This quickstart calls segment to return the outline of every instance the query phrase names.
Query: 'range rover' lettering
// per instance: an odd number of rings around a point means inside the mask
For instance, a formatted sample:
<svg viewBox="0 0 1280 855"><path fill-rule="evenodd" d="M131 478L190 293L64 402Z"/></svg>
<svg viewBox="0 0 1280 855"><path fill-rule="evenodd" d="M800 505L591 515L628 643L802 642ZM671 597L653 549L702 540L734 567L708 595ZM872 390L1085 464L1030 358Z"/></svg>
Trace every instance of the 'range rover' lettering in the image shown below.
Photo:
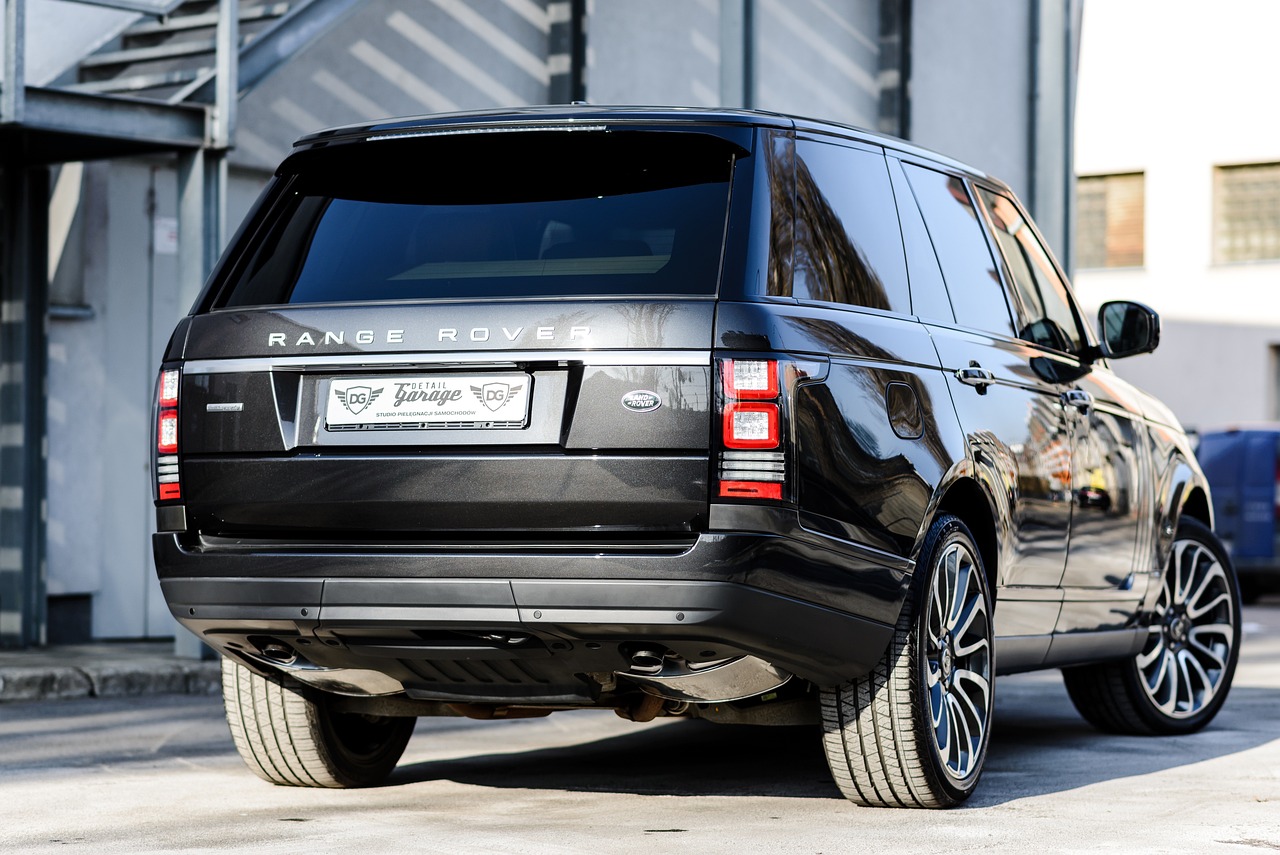
<svg viewBox="0 0 1280 855"><path fill-rule="evenodd" d="M555 327L539 327L531 329L521 326L513 328L498 327L499 338L490 327L475 327L461 331L457 328L439 328L434 339L439 342L457 342L461 340L476 343L485 343L491 340L515 343L523 337L540 341L556 340L560 335ZM267 340L268 347L283 347L320 346L345 343L346 331L322 331L308 330L295 335L282 332L268 333ZM571 326L563 339L569 343L577 342L584 343L590 340L592 329L588 326ZM355 343L363 345L373 344L379 339L373 330L359 330L351 337ZM406 343L407 330L388 330L382 333L384 342L390 344Z"/></svg>

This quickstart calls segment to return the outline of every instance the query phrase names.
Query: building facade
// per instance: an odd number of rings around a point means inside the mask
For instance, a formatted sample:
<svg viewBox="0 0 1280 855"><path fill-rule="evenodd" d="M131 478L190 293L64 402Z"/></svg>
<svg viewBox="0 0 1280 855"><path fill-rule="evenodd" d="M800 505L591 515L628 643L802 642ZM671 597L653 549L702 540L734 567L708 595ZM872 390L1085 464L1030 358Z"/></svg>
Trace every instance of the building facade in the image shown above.
<svg viewBox="0 0 1280 855"><path fill-rule="evenodd" d="M615 0L367 0L296 53L240 98L226 196L226 219L234 227L295 138L318 128L397 115L578 100L607 103L748 107L822 117L898 135L970 163L1004 179L1027 201L1060 256L1069 256L1071 113L1081 0L1037 0L1024 4L984 0L652 0L642 4ZM47 629L25 630L27 641L159 637L175 633L151 569L149 536L153 523L148 472L151 396L159 355L176 320L190 306L196 287L181 275L181 166L168 154L57 165L50 174L49 238L47 573L41 581L48 608ZM145 78L177 81L154 98L180 89L185 66L109 68L102 56L132 49L155 21L137 16L88 53L88 64L62 72L62 83L103 88ZM170 16L207 14L209 4L187 2Z"/></svg>
<svg viewBox="0 0 1280 855"><path fill-rule="evenodd" d="M1110 299L1136 299L1161 313L1164 334L1157 352L1117 363L1117 372L1166 401L1187 427L1204 429L1244 422L1280 419L1280 138L1280 113L1270 107L1280 64L1271 36L1280 25L1280 6L1260 0L1235 0L1169 15L1155 0L1113 0L1088 5L1084 16L1074 164L1080 176L1075 287L1091 309Z"/></svg>

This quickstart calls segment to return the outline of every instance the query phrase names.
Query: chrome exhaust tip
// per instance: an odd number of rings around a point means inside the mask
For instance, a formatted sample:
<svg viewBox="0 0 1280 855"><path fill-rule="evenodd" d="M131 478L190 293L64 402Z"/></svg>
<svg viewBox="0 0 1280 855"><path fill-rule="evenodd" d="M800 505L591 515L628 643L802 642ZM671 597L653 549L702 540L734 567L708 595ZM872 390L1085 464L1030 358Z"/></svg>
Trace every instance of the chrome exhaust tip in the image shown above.
<svg viewBox="0 0 1280 855"><path fill-rule="evenodd" d="M646 675L656 675L662 672L664 667L665 657L664 651L652 648L639 648L630 653L630 673Z"/></svg>
<svg viewBox="0 0 1280 855"><path fill-rule="evenodd" d="M273 663L283 665L293 664L298 658L296 651L291 647L285 644L277 642L271 642L261 646L260 651L261 656Z"/></svg>

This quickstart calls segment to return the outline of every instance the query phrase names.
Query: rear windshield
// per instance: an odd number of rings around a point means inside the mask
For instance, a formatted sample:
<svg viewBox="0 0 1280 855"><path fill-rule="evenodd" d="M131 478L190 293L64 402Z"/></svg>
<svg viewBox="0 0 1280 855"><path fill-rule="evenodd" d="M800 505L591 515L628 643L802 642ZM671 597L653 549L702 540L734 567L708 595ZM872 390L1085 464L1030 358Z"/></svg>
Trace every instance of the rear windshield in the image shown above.
<svg viewBox="0 0 1280 855"><path fill-rule="evenodd" d="M664 132L545 131L490 133L365 142L305 153L285 162L288 184L230 272L218 303L223 306L406 300L603 296L702 296L715 294L724 239L734 147L711 135Z"/></svg>

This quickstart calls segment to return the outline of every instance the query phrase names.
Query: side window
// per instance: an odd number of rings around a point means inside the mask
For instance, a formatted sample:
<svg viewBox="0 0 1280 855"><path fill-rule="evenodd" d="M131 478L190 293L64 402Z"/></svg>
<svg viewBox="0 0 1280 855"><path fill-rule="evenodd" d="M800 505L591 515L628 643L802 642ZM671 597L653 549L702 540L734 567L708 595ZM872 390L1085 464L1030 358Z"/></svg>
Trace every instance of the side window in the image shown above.
<svg viewBox="0 0 1280 855"><path fill-rule="evenodd" d="M889 162L890 175L898 207L898 215L903 235L903 241L906 252L911 298L912 313L924 320L954 324L956 319L945 285L937 257L911 188L908 184L900 161L890 157Z"/></svg>
<svg viewBox="0 0 1280 855"><path fill-rule="evenodd" d="M1083 342L1081 326L1068 294L1066 286L1054 267L1047 253L1017 206L1008 197L980 187L979 194L990 215L997 241L1011 273L1013 284L1021 305L1019 312L1019 337L1042 346L1065 352L1078 352Z"/></svg>
<svg viewBox="0 0 1280 855"><path fill-rule="evenodd" d="M979 217L962 179L912 164L903 164L918 203L940 264L958 324L1002 335L1013 335L1013 327L1004 287L991 254Z"/></svg>
<svg viewBox="0 0 1280 855"><path fill-rule="evenodd" d="M884 155L849 147L801 139L796 144L795 226L792 295L797 299L830 302L909 313L910 305L902 240Z"/></svg>

